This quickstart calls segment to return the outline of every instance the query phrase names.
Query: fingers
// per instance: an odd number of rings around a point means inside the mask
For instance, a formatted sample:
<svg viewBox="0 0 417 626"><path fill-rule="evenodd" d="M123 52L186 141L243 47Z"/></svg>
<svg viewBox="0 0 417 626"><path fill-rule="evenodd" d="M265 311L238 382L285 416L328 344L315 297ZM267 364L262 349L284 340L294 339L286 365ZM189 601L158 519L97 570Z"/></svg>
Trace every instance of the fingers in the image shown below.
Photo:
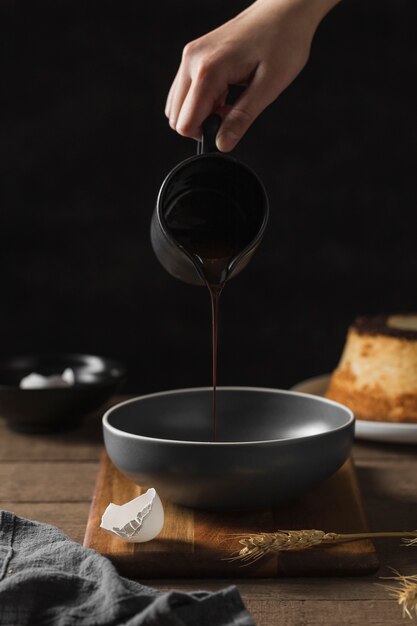
<svg viewBox="0 0 417 626"><path fill-rule="evenodd" d="M259 67L256 71L250 84L242 95L230 109L224 118L216 138L216 144L218 149L222 152L227 152L233 149L247 131L250 126L264 109L277 97L278 93L272 93L272 92L263 68Z"/></svg>
<svg viewBox="0 0 417 626"><path fill-rule="evenodd" d="M257 117L278 95L271 87L271 82L264 67L259 66L253 75L249 85L242 95L232 107L221 107L227 92L228 85L223 83L223 79L214 66L206 65L201 65L193 77L181 66L179 70L168 95L166 111L171 127L183 136L192 137L198 140L201 138L201 127L203 122L215 109L223 115L223 121L216 140L217 148L224 153L233 149Z"/></svg>
<svg viewBox="0 0 417 626"><path fill-rule="evenodd" d="M165 107L165 114L168 119L170 118L170 114L172 106L172 103L177 82L178 72L177 73L171 86L168 95Z"/></svg>
<svg viewBox="0 0 417 626"><path fill-rule="evenodd" d="M176 129L179 134L197 139L201 139L201 126L205 119L214 111L217 106L219 101L227 91L227 87L222 84L222 80L218 73L213 69L202 67L192 81L187 94L182 104L181 110L177 122Z"/></svg>
<svg viewBox="0 0 417 626"><path fill-rule="evenodd" d="M187 71L181 66L174 81L168 96L166 110L170 125L175 131L177 128L177 121L191 84L191 78Z"/></svg>
<svg viewBox="0 0 417 626"><path fill-rule="evenodd" d="M168 95L165 112L169 120L170 126L183 136L192 137L198 140L201 138L201 125L204 120L224 99L227 89L227 81L221 78L224 73L219 71L219 64L208 54L207 50L203 50L200 42L190 42L184 49L181 64Z"/></svg>

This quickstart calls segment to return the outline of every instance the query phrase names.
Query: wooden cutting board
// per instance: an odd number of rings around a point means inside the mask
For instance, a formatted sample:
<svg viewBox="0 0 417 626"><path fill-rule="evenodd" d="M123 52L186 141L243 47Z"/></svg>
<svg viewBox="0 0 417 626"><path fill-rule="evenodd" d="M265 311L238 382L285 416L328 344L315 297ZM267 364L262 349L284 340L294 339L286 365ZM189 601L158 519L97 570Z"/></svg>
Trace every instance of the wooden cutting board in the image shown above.
<svg viewBox="0 0 417 626"><path fill-rule="evenodd" d="M119 472L104 453L101 460L96 487L91 507L84 540L85 546L96 550L110 559L123 575L142 578L226 578L298 576L357 575L372 574L380 566L373 544L368 540L358 541L294 552L283 552L278 555L269 555L251 565L242 567L241 563L223 560L241 547L237 539L228 535L234 533L250 533L283 529L316 529L331 532L365 532L367 527L360 494L352 461L348 460L335 475L297 500L274 509L255 512L223 513L206 512L178 506L165 501L165 523L162 533L153 541L141 544L127 543L99 528L101 517L110 501L120 505L143 493L141 489Z"/></svg>

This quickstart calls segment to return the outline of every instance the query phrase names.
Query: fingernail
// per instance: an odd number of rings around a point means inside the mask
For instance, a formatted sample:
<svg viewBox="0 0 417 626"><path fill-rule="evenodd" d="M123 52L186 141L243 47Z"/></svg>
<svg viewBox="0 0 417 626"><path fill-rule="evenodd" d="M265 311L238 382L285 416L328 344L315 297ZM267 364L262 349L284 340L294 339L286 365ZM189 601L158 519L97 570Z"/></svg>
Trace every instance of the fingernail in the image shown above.
<svg viewBox="0 0 417 626"><path fill-rule="evenodd" d="M232 150L237 143L239 139L238 135L237 135L231 131L222 131L216 138L216 146L220 151L225 152Z"/></svg>

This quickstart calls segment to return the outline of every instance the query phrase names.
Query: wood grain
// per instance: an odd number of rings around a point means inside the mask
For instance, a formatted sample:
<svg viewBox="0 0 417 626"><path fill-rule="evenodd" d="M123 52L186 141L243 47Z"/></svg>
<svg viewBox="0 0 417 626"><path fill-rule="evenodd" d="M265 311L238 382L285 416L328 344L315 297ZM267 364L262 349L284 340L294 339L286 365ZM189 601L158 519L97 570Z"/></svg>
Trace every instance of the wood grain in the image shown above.
<svg viewBox="0 0 417 626"><path fill-rule="evenodd" d="M140 487L136 486L115 468L107 456L103 453L85 537L84 545L95 549L112 560L122 573L144 577L180 577L192 575L210 577L229 576L240 577L312 576L370 574L378 568L378 562L373 544L369 541L352 542L297 552L289 552L268 556L254 564L244 567L239 562L231 562L226 559L240 548L236 534L273 531L280 528L290 529L315 528L328 531L343 532L359 532L367 530L367 526L352 462L348 461L335 475L304 496L293 502L279 508L257 512L218 513L187 509L168 502L164 503L166 520L162 534L153 541L145 544L135 544L127 543L99 528L101 517L110 501L120 504L131 500L140 493Z"/></svg>
<svg viewBox="0 0 417 626"><path fill-rule="evenodd" d="M0 464L0 502L4 500L20 502L28 501L33 502L45 500L45 492L47 492L49 501L66 502L92 499L91 498L96 476L96 463L86 462L75 462L70 464L63 462L35 462L22 462L18 464L7 462ZM76 484L77 488L73 489Z"/></svg>

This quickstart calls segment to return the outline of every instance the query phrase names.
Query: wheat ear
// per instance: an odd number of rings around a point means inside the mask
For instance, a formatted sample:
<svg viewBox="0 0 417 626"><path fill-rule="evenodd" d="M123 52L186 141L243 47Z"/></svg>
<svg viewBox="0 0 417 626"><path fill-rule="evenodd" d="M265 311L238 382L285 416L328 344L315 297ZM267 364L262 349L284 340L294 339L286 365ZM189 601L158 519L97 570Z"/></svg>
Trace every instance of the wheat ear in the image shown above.
<svg viewBox="0 0 417 626"><path fill-rule="evenodd" d="M271 533L259 533L248 535L230 535L229 537L240 538L239 542L243 547L225 560L232 561L241 560L243 565L247 565L256 561L269 553L276 553L284 551L294 551L307 549L317 546L373 538L402 537L400 538L409 537L413 539L403 539L406 545L417 545L417 531L407 532L383 532L344 534L311 529L313 530L281 530Z"/></svg>
<svg viewBox="0 0 417 626"><path fill-rule="evenodd" d="M383 585L397 601L402 610L403 617L407 616L411 619L413 619L413 612L417 617L417 575L411 575L407 576L401 575L398 571L393 570L396 575L395 577L384 577L385 579L392 580L398 583L396 586Z"/></svg>

